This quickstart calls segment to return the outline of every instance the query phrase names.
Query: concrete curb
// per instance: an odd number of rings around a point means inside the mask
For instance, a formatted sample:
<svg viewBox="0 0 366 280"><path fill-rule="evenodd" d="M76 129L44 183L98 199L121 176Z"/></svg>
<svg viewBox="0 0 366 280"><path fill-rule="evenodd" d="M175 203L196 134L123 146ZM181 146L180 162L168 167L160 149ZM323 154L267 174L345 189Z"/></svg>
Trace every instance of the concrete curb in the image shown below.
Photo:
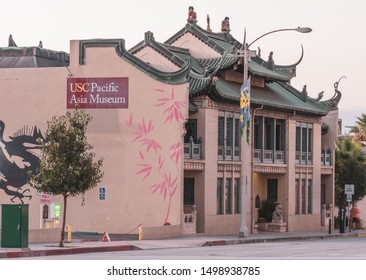
<svg viewBox="0 0 366 280"><path fill-rule="evenodd" d="M84 253L107 252L120 251L137 250L141 250L135 246L131 245L118 245L114 246L112 245L110 246L106 246L84 247L68 247L66 246L62 248L58 247L53 249L41 249L37 250L25 249L21 249L18 251L0 252L0 258L11 258L32 257L36 257L56 255L80 254Z"/></svg>
<svg viewBox="0 0 366 280"><path fill-rule="evenodd" d="M0 259L9 258L35 257L76 254L88 253L121 251L140 250L153 250L151 249L141 249L140 247L133 245L113 245L113 242L108 242L110 243L97 246L87 246L73 245L75 246L67 245L62 248L56 246L41 247L40 245L37 249L27 248L22 249L18 248L7 248L2 252L0 252ZM353 233L349 232L350 233L338 234L333 234L290 236L282 236L257 238L227 239L205 241L197 245L191 245L196 247L215 246L232 245L245 244L264 243L279 242L294 241L315 240L335 238L362 237L366 237L366 232L357 232Z"/></svg>
<svg viewBox="0 0 366 280"><path fill-rule="evenodd" d="M205 242L201 245L202 247L207 246L213 246L230 245L247 244L264 243L277 242L294 241L315 240L335 238L339 238L360 237L366 237L366 233L347 233L345 234L333 234L327 235L309 236L305 236L283 237L263 238L249 239L227 240L221 240L207 241Z"/></svg>

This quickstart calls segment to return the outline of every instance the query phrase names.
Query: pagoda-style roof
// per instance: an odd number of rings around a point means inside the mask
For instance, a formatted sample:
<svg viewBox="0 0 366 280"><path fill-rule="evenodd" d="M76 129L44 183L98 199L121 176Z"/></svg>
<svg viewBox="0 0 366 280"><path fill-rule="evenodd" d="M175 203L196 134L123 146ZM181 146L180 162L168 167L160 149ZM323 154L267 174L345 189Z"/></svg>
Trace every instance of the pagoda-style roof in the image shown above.
<svg viewBox="0 0 366 280"><path fill-rule="evenodd" d="M227 32L220 32L216 33L211 31L206 30L195 24L187 23L184 27L166 41L165 44L172 45L174 42L187 33L191 33L191 34L199 39L210 47L215 50L222 55L227 51L233 48L233 47L239 49L242 47L241 43L231 36L231 34Z"/></svg>
<svg viewBox="0 0 366 280"><path fill-rule="evenodd" d="M228 70L238 72L238 76L242 75L243 67L240 55L241 43L231 36L229 32L221 32L215 33L200 27L194 22L188 22L184 27L171 37L164 43L160 43L155 40L151 32L145 33L145 40L141 42L128 51L136 55L139 51L148 46L180 68L186 60L191 60L191 67L188 74L189 88L189 92L191 97L202 95L207 95L214 100L225 103L239 103L241 82L230 81L223 79L224 75L218 73ZM329 111L337 106L340 98L340 94L336 94L332 99L324 101L317 99L310 98L306 93L298 91L290 85L291 79L296 76L296 67L302 60L304 52L302 45L300 58L296 63L289 65L276 65L273 60L271 52L268 62L259 56L252 57L248 65L249 75L263 79L264 87L252 87L251 91L251 102L252 106L257 107L263 106L269 109L282 110L320 116L326 115ZM193 57L189 49L179 47L173 44L187 33L190 33L201 41L210 48L218 53L218 57L198 58Z"/></svg>
<svg viewBox="0 0 366 280"><path fill-rule="evenodd" d="M264 88L256 87L251 87L251 106L256 107L264 106L262 108L278 110L283 110L291 112L295 111L299 113L322 116L326 115L329 111L336 107L340 98L340 93L337 89L335 94L330 100L321 101L309 97L302 92L300 92L286 82L266 82ZM212 86L209 94L212 99L222 102L228 102L239 103L240 97L240 90L241 84L220 79Z"/></svg>
<svg viewBox="0 0 366 280"><path fill-rule="evenodd" d="M114 48L117 54L120 58L125 60L147 74L155 79L163 82L169 84L179 84L187 82L188 76L191 66L190 60L186 60L181 69L175 72L166 72L155 69L145 62L126 50L125 45L125 41L122 39L112 39L108 40L96 39L90 40L81 40L79 50L79 64L82 65L84 64L85 54L85 50L90 47L110 47Z"/></svg>
<svg viewBox="0 0 366 280"><path fill-rule="evenodd" d="M107 40L97 39L80 41L79 65L84 65L85 51L88 47L110 47L114 48L118 56L155 79L170 84L178 84L189 82L189 93L191 98L200 95L207 95L214 100L226 103L239 103L240 91L244 69L242 53L243 45L230 34L229 20L227 16L222 23L221 32L212 32L209 26L209 17L207 17L207 30L197 25L196 14L191 12L185 26L163 43L157 42L150 31L146 32L143 41L127 51L124 39L115 39ZM301 93L289 84L291 79L296 76L296 67L302 60L304 52L302 45L301 57L296 63L289 65L278 65L274 63L272 51L267 60L262 59L260 54L252 57L248 63L249 75L256 78L256 86L251 87L251 106L278 110L293 111L319 116L323 116L336 107L341 97L340 93L335 85L335 94L331 99L321 102L321 96L314 98L309 97L305 87ZM68 66L68 54L43 49L41 43L38 47L18 48L10 35L8 48L0 48L0 67L37 67ZM160 71L138 57L138 53L148 47L176 66L179 70L174 72ZM196 40L191 44L184 44L185 48L179 46L184 40L179 40L188 34L188 39L193 36L203 43L198 51L186 47L197 48ZM196 111L197 107L191 102L189 111ZM193 54L199 53L199 57L195 57Z"/></svg>
<svg viewBox="0 0 366 280"><path fill-rule="evenodd" d="M248 64L249 72L253 75L262 77L268 80L286 81L290 81L294 77L296 76L296 67L302 60L304 52L302 47L302 51L300 59L296 63L289 65L275 65L277 64L270 65L269 61L264 61L261 57L257 56L251 58Z"/></svg>
<svg viewBox="0 0 366 280"><path fill-rule="evenodd" d="M11 34L9 37L9 43L8 47L0 47L0 68L26 68L49 67L60 67L69 65L69 55L64 52L55 51L43 48L42 42L39 42L38 46L26 47L18 47L14 41Z"/></svg>
<svg viewBox="0 0 366 280"><path fill-rule="evenodd" d="M179 67L183 67L187 60L191 60L191 70L199 74L203 74L204 70L190 54L188 49L172 46L165 44L160 43L156 41L154 37L152 32L148 31L145 35L144 41L140 42L135 46L130 49L129 48L129 52L134 55L143 49L148 46L166 58Z"/></svg>
<svg viewBox="0 0 366 280"><path fill-rule="evenodd" d="M197 58L197 62L204 68L208 70L214 69L221 62L221 69L223 69L238 64L240 57L238 53L244 46L228 32L218 32L216 33L202 28L195 23L187 23L184 27L166 41L165 44L171 45L172 44L187 33L189 33L196 37L209 47L218 52L222 57L230 51L231 55L225 57L225 63L222 63L221 58ZM268 62L257 56L253 57L248 64L248 68L250 73L256 76L262 77L269 80L274 80L289 81L296 76L296 67L301 61L303 57L303 47L301 56L298 62L290 65L277 65L275 64L271 67Z"/></svg>
<svg viewBox="0 0 366 280"><path fill-rule="evenodd" d="M190 53L188 49L182 48L164 43L160 43L155 40L152 32L146 32L144 41L141 42L129 50L130 53L135 54L137 53L147 46L151 48L179 67L183 66L185 61L190 60L191 66L188 76L189 84L189 91L191 95L205 89L212 82L212 78L215 73L236 63L238 58L235 56L228 56L232 48L225 51L223 56L213 59L195 59Z"/></svg>

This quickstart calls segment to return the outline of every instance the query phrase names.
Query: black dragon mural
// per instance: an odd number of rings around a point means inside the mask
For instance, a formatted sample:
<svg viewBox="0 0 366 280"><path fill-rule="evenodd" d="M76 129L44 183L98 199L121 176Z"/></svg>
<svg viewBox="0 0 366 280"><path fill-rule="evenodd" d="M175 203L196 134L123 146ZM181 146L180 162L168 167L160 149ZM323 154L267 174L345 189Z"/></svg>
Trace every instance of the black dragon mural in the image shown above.
<svg viewBox="0 0 366 280"><path fill-rule="evenodd" d="M26 187L29 178L27 174L28 170L34 172L39 165L40 159L39 157L40 153L39 139L43 139L42 133L36 126L32 128L26 126L11 136L9 136L9 141L4 140L5 123L0 120L0 189L4 191L6 195L10 196L10 201L14 203L24 203L25 198L29 200L33 197L29 194L30 189Z"/></svg>

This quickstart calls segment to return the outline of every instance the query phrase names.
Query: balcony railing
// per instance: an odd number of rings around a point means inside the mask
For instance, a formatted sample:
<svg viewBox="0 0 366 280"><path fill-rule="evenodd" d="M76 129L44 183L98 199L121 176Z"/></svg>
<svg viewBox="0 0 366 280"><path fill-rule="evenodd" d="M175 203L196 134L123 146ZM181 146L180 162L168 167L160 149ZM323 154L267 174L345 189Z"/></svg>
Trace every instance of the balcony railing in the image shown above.
<svg viewBox="0 0 366 280"><path fill-rule="evenodd" d="M329 166L332 165L332 153L330 149L324 150L326 149L322 149L321 158L321 165L325 166Z"/></svg>
<svg viewBox="0 0 366 280"><path fill-rule="evenodd" d="M240 149L239 147L227 146L219 145L218 148L218 160L235 161L239 161L240 159Z"/></svg>
<svg viewBox="0 0 366 280"><path fill-rule="evenodd" d="M275 163L285 163L285 152L283 151L275 150L277 151L269 150L254 149L254 151L253 158L254 162ZM262 150L263 152L263 159L262 156Z"/></svg>
<svg viewBox="0 0 366 280"><path fill-rule="evenodd" d="M312 163L312 153L310 152L302 152L296 151L295 160L297 164L306 164L311 165Z"/></svg>
<svg viewBox="0 0 366 280"><path fill-rule="evenodd" d="M198 143L194 143L193 140L188 143L184 143L184 158L187 159L194 159L199 160L204 158L203 155L203 142Z"/></svg>

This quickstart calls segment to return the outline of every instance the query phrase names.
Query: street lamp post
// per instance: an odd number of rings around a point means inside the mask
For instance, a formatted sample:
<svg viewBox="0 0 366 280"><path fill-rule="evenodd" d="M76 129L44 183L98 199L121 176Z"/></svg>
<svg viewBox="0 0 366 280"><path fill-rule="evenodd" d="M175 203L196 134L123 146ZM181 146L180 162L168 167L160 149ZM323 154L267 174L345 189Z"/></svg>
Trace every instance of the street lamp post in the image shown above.
<svg viewBox="0 0 366 280"><path fill-rule="evenodd" d="M241 213L240 226L238 236L240 238L248 237L249 233L246 221L246 208L247 190L247 186L248 170L251 170L247 160L245 159L246 153L249 147L250 142L245 141L245 137L243 135L241 138L241 162L242 160L241 169ZM244 65L243 69L243 73L244 83L248 78L248 65L249 57L255 56L255 50L253 53L248 49L251 45L260 39L270 34L278 32L287 31L296 31L302 33L309 33L313 30L308 27L298 27L296 28L278 29L266 33L258 37L249 44L245 42L245 34L244 36L243 51ZM250 157L249 160L253 160Z"/></svg>

